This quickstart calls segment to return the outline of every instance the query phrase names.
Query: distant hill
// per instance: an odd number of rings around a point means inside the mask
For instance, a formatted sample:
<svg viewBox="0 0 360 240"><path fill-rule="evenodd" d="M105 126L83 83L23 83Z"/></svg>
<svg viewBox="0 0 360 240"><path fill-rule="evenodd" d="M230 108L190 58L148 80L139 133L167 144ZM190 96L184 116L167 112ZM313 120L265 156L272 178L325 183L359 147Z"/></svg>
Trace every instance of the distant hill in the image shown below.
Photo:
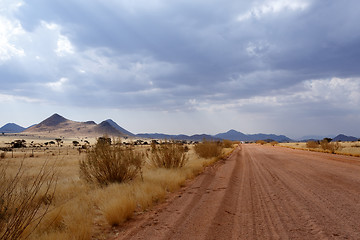
<svg viewBox="0 0 360 240"><path fill-rule="evenodd" d="M227 132L214 135L214 137L224 139L242 141L248 141L267 140L272 140L280 142L285 142L292 141L292 140L284 135L266 134L260 134L262 133L256 134L245 134L232 129Z"/></svg>
<svg viewBox="0 0 360 240"><path fill-rule="evenodd" d="M111 119L106 119L108 120L104 120L107 122L116 129L123 133L124 133L130 136L134 136L136 135L132 133L119 126L118 124Z"/></svg>
<svg viewBox="0 0 360 240"><path fill-rule="evenodd" d="M250 137L245 134L232 129L225 133L220 133L215 135L215 137L223 139L231 140L236 141L246 141L250 140Z"/></svg>
<svg viewBox="0 0 360 240"><path fill-rule="evenodd" d="M25 130L26 128L20 126L14 123L8 123L6 124L0 128L0 133L19 133Z"/></svg>
<svg viewBox="0 0 360 240"><path fill-rule="evenodd" d="M307 135L309 136L304 136L298 139L300 141L305 142L310 141L314 141L323 140L325 138L332 138L335 136L333 135L324 136L316 135Z"/></svg>
<svg viewBox="0 0 360 240"><path fill-rule="evenodd" d="M343 134L341 134L337 135L335 138L334 137L332 141L335 141L333 142L338 141L358 141L359 138L358 138L351 136L347 136Z"/></svg>
<svg viewBox="0 0 360 240"><path fill-rule="evenodd" d="M202 141L203 139L216 141L217 140L222 140L220 139L210 135L204 134L198 134L189 136L187 135L182 134L180 135L172 135L157 133L143 133L141 134L136 134L136 136L141 138L158 139L177 140L197 141Z"/></svg>
<svg viewBox="0 0 360 240"><path fill-rule="evenodd" d="M104 135L124 137L128 135L114 128L111 124L106 121L101 122L100 124L96 124L94 121L80 122L73 121L65 118L58 114L53 114L53 115L39 123L23 131L23 133L36 135L43 136L51 136L74 137L98 137Z"/></svg>

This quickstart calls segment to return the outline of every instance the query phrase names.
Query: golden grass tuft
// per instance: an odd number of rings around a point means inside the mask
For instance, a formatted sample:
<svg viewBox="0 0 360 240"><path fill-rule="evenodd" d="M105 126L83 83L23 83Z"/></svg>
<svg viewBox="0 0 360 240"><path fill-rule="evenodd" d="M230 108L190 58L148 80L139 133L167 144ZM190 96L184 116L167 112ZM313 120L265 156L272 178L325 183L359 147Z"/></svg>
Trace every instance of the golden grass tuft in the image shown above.
<svg viewBox="0 0 360 240"><path fill-rule="evenodd" d="M124 183L122 184L110 184L107 188L98 190L96 194L96 203L104 215L108 223L112 226L119 225L131 217L134 212L136 208L136 204L134 200L133 187L131 183Z"/></svg>

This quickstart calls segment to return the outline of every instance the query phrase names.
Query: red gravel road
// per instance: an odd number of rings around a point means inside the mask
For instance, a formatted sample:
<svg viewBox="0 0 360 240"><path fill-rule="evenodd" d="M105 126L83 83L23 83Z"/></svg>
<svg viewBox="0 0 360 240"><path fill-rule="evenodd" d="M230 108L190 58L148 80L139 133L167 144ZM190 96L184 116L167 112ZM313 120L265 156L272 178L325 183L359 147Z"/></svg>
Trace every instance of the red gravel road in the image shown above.
<svg viewBox="0 0 360 240"><path fill-rule="evenodd" d="M360 239L360 158L295 150L279 147L252 145L241 145L227 160L208 169L193 181L190 185L174 195L166 202L149 212L136 217L118 229L118 235L116 239Z"/></svg>

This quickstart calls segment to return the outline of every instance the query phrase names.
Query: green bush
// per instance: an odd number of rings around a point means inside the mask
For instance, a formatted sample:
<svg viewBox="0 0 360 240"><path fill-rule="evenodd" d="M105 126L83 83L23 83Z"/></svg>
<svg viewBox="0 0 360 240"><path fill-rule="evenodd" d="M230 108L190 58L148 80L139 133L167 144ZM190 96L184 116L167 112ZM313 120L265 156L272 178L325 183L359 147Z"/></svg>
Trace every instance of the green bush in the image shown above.
<svg viewBox="0 0 360 240"><path fill-rule="evenodd" d="M94 147L88 151L86 158L80 161L80 176L87 181L93 183L97 183L101 185L107 185L115 182L120 183L134 179L141 171L144 157L142 153L137 152L132 148L126 148L118 144L111 145L108 141L99 140Z"/></svg>

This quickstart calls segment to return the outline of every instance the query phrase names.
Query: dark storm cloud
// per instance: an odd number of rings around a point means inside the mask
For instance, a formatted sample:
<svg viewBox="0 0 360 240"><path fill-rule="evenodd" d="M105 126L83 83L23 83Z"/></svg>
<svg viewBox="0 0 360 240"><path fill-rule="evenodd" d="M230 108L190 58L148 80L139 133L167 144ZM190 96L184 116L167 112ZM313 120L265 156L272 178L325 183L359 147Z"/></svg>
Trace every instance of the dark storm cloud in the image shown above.
<svg viewBox="0 0 360 240"><path fill-rule="evenodd" d="M138 107L164 109L187 109L189 101L193 99L220 104L233 99L238 100L261 96L275 96L301 85L304 81L336 77L358 77L360 73L358 66L360 59L360 5L355 1L261 1L242 3L235 1L147 1L136 2L124 1L75 1L71 2L37 0L27 2L15 13L26 32L33 33L45 22L59 25L59 33L67 37L74 47L74 55L59 59L54 53L48 55L48 63L43 64L43 70L26 69L19 77L18 69L0 66L1 74L13 78L14 82L5 84L6 89L16 88L22 82L35 81L39 87L28 91L27 95L63 98L66 91L66 99L74 104L89 103L96 105L110 105L122 107ZM54 93L44 91L44 86L58 91Z"/></svg>

